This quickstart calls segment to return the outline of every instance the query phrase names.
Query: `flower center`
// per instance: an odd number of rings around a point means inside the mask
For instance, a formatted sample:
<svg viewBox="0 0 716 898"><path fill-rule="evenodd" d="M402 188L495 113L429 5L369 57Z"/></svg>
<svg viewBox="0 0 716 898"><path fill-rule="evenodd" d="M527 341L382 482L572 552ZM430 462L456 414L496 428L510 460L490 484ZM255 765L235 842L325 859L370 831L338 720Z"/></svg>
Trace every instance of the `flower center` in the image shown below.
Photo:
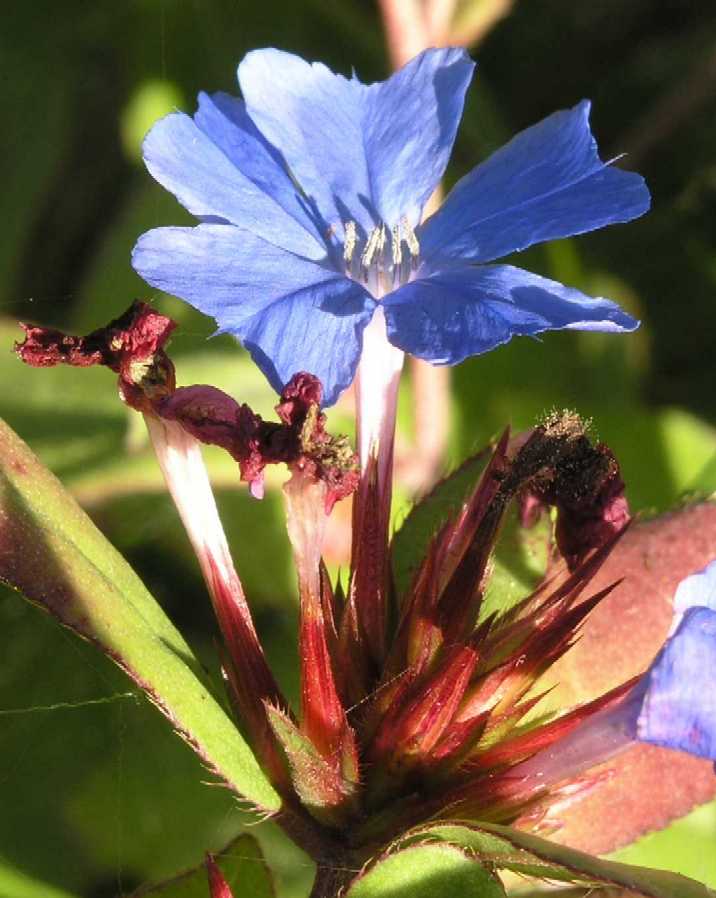
<svg viewBox="0 0 716 898"><path fill-rule="evenodd" d="M345 234L343 256L346 276L365 284L375 298L379 298L408 282L418 268L420 247L416 234L406 217L402 217L398 224L389 229L384 223L370 230L365 240L359 238L355 221L349 221L344 224Z"/></svg>

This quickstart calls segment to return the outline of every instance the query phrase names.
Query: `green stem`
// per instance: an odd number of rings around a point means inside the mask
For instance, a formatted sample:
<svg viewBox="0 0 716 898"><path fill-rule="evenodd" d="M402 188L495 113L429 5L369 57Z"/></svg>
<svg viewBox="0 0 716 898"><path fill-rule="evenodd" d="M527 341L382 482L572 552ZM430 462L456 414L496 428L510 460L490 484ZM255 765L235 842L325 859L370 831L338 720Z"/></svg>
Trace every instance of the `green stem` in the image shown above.
<svg viewBox="0 0 716 898"><path fill-rule="evenodd" d="M338 898L355 877L359 871L339 862L334 865L326 863L317 865L316 877L309 898Z"/></svg>

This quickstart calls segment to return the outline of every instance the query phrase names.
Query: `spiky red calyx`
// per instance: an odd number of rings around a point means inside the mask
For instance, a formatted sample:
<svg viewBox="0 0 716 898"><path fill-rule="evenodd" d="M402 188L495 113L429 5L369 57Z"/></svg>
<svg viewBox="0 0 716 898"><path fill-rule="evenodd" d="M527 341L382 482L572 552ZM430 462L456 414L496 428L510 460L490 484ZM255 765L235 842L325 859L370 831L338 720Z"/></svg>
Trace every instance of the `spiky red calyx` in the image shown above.
<svg viewBox="0 0 716 898"><path fill-rule="evenodd" d="M458 514L437 532L410 588L402 598L401 612L384 670L360 714L358 730L365 766L365 790L371 809L379 808L382 794L392 805L381 812L381 826L400 828L437 814L447 817L476 814L478 794L483 818L512 823L550 796L549 785L512 779L509 770L532 754L558 741L573 722L582 720L603 706L598 702L544 725L532 720L541 696L534 689L551 664L571 647L585 618L610 590L584 598L586 588L621 532L617 525L605 534L601 529L577 561L554 563L548 578L533 593L509 611L481 620L481 606L489 576L489 559L509 503L527 491L550 484L556 495L563 495L576 468L580 470L585 487L589 476L582 463L589 445L582 424L572 416L559 420L552 418L525 437L511 441L505 433L477 485ZM584 508L575 500L568 514L586 516L605 478L595 476L597 487L584 491ZM379 830L375 820L357 828L357 838L375 838ZM563 509L558 505L558 525L570 529ZM603 469L597 464L591 469L602 475ZM542 502L552 498L544 492Z"/></svg>
<svg viewBox="0 0 716 898"><path fill-rule="evenodd" d="M322 695L321 708L341 732L344 708L359 751L350 800L326 779L325 801L344 801L340 814L332 807L332 822L356 847L385 842L403 829L436 816L456 819L478 815L499 823L539 819L539 809L555 797L554 782L512 774L512 770L536 754L557 745L573 728L619 697L616 692L546 723L533 717L545 692L538 685L550 666L570 648L589 612L611 592L609 588L590 596L587 587L623 531L614 528L606 537L601 531L577 563L554 562L547 577L536 590L511 609L482 619L481 605L489 577L489 561L509 504L531 489L548 484L561 496L586 453L583 428L573 417L561 421L551 420L516 441L504 435L460 511L435 534L425 559L402 601L400 615L389 630L388 657L376 673L374 652L353 617L355 606L372 598L358 589L342 603L328 602L330 612L320 619L322 651L304 651L304 681L318 697L329 683L330 695ZM315 796L315 770L307 764L304 784L296 771L296 788ZM319 722L314 744L324 744L331 727ZM584 490L585 503L591 503L594 491ZM353 625L353 640L340 638ZM569 514L585 511L576 502ZM565 512L558 506L558 526Z"/></svg>

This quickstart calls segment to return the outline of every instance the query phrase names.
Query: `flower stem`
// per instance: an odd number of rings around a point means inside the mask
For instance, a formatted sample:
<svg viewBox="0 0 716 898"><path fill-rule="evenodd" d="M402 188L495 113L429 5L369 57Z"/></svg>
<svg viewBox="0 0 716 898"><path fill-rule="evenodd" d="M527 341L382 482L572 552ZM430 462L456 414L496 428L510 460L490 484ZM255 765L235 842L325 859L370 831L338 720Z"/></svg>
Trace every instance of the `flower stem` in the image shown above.
<svg viewBox="0 0 716 898"><path fill-rule="evenodd" d="M388 342L383 311L379 308L364 333L363 351L357 377L357 436L361 469L365 472L372 456L376 458L379 491L383 494L387 491L389 498L391 488L393 453L399 381L405 354Z"/></svg>
<svg viewBox="0 0 716 898"><path fill-rule="evenodd" d="M386 39L393 68L398 69L428 45L427 25L426 16L419 0L379 0L379 7L381 12Z"/></svg>
<svg viewBox="0 0 716 898"><path fill-rule="evenodd" d="M608 761L636 744L636 723L643 698L643 683L639 683L627 692L621 700L596 712L565 737L555 742L553 746L538 752L527 760L515 766L511 772L514 777L534 777L541 787L548 788L561 781L574 779L593 767Z"/></svg>
<svg viewBox="0 0 716 898"><path fill-rule="evenodd" d="M200 443L176 422L164 420L151 413L144 413L145 422L168 488L176 506L200 565L229 656L226 672L234 701L252 740L254 748L277 786L285 780L284 767L277 754L274 741L267 721L263 701L285 708L285 703L267 663L255 629L241 583L233 563L202 456Z"/></svg>
<svg viewBox="0 0 716 898"><path fill-rule="evenodd" d="M393 455L399 381L405 355L388 342L383 311L379 308L364 333L363 352L357 378L357 437L361 467L361 481L354 499L353 514L352 577L352 594L362 597L356 611L361 640L377 665L384 659L386 642L388 580L388 542L392 488Z"/></svg>
<svg viewBox="0 0 716 898"><path fill-rule="evenodd" d="M359 871L339 866L323 866L319 863L317 867L316 875L309 898L334 898L342 894Z"/></svg>
<svg viewBox="0 0 716 898"><path fill-rule="evenodd" d="M301 668L301 728L322 756L332 760L340 758L347 733L347 720L336 686L329 644L329 634L335 633L331 609L322 600L321 565L321 553L327 518L325 511L325 483L313 480L302 472L296 471L284 487L286 500L288 532L293 551L299 584L300 609L299 648Z"/></svg>

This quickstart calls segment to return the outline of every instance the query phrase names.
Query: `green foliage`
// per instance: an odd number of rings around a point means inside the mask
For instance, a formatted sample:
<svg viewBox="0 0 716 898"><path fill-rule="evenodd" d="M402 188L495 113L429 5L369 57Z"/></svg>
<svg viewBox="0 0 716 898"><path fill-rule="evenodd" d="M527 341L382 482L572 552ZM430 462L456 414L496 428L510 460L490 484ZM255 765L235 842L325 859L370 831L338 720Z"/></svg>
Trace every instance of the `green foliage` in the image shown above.
<svg viewBox="0 0 716 898"><path fill-rule="evenodd" d="M209 691L190 649L143 584L59 483L4 423L0 427L0 450L2 527L0 533L3 548L0 575L4 581L58 617L68 627L100 647L143 688L212 771L247 800L270 811L279 808L279 800L238 732Z"/></svg>
<svg viewBox="0 0 716 898"><path fill-rule="evenodd" d="M716 854L710 850L716 831L716 803L712 803L697 808L684 818L676 821L665 830L649 834L634 844L617 852L612 859L627 863L635 863L659 869L674 869L683 871L700 881L716 886Z"/></svg>
<svg viewBox="0 0 716 898"><path fill-rule="evenodd" d="M432 837L469 850L482 861L498 868L546 881L586 884L590 887L619 887L644 898L709 898L715 894L704 885L681 875L603 860L523 832L494 824L477 824L461 826L444 825L426 828L415 834L415 838L423 839Z"/></svg>
<svg viewBox="0 0 716 898"><path fill-rule="evenodd" d="M233 841L215 859L234 895L249 898L274 898L275 894L270 874L266 866L259 845L251 835L242 835ZM143 888L134 894L133 898L193 898L206 898L208 891L206 866L202 865L163 883Z"/></svg>
<svg viewBox="0 0 716 898"><path fill-rule="evenodd" d="M7 864L0 857L0 898L74 898L68 892L33 878Z"/></svg>
<svg viewBox="0 0 716 898"><path fill-rule="evenodd" d="M26 898L19 885L21 869L28 895L52 898L50 882L78 896L90 895L101 881L123 882L127 889L146 879L165 878L201 859L203 849L220 849L236 832L242 819L234 797L225 789L206 787L207 774L197 756L177 738L170 725L118 668L91 646L59 626L55 620L11 591L0 588L0 628L6 636L0 680L0 752L5 766L1 781L4 806L13 812L0 815L0 895L9 898Z"/></svg>
<svg viewBox="0 0 716 898"><path fill-rule="evenodd" d="M458 895L462 898L499 898L505 894L500 882L479 863L459 850L448 845L420 845L386 856L356 879L346 893L346 898L436 898Z"/></svg>
<svg viewBox="0 0 716 898"><path fill-rule="evenodd" d="M430 493L413 507L395 534L392 553L394 572L399 595L407 588L428 545L431 537L446 521L456 516L463 502L479 480L489 456L489 449L470 458L452 473L437 484ZM505 610L530 593L546 570L551 523L546 515L533 527L527 530L520 523L517 509L514 503L506 515L493 558L492 571L480 614L485 617L494 611Z"/></svg>

